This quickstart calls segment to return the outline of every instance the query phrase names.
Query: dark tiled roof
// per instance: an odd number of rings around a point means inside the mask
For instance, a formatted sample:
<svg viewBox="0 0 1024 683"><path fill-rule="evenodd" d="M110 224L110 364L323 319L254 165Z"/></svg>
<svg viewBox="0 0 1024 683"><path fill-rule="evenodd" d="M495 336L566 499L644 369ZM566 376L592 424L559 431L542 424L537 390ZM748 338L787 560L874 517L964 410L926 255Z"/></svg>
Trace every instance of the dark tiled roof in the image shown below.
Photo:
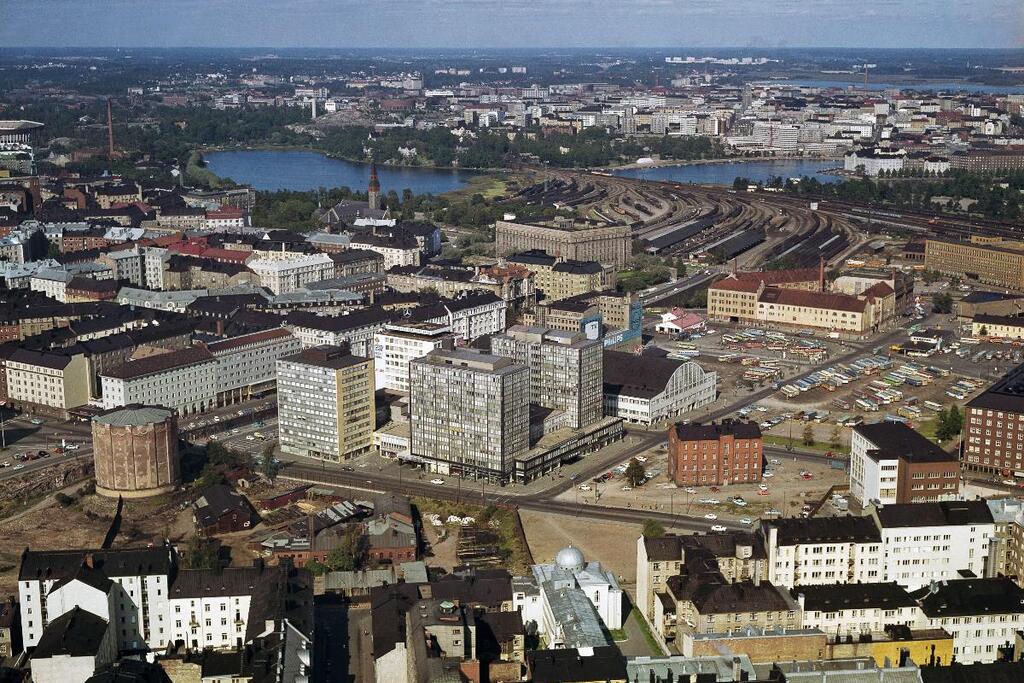
<svg viewBox="0 0 1024 683"><path fill-rule="evenodd" d="M1024 363L1010 371L983 393L969 401L965 406L976 409L986 409L1017 413L1024 413Z"/></svg>
<svg viewBox="0 0 1024 683"><path fill-rule="evenodd" d="M922 588L912 593L912 597L917 600L925 614L930 618L993 614L1015 614L1024 612L1024 590L1008 577L996 577L946 581Z"/></svg>
<svg viewBox="0 0 1024 683"><path fill-rule="evenodd" d="M804 595L804 609L808 611L829 612L855 609L876 608L895 609L905 607L914 607L916 603L906 589L893 582L885 583L810 585L792 589L793 595Z"/></svg>
<svg viewBox="0 0 1024 683"><path fill-rule="evenodd" d="M815 518L786 518L762 521L765 536L769 528L776 528L778 532L778 545L789 545L819 543L881 543L880 532L873 519L868 516L861 517L848 515L843 517Z"/></svg>
<svg viewBox="0 0 1024 683"><path fill-rule="evenodd" d="M625 659L617 647L613 646L594 647L591 654L585 656L575 649L538 650L527 653L527 658L534 683L567 683L626 680L627 674Z"/></svg>
<svg viewBox="0 0 1024 683"><path fill-rule="evenodd" d="M19 581L40 580L57 580L73 578L89 554L93 556L93 567L108 577L159 575L169 575L173 567L172 551L166 548L155 547L108 550L97 549L91 550L26 551L22 554Z"/></svg>
<svg viewBox="0 0 1024 683"><path fill-rule="evenodd" d="M947 452L904 423L885 422L854 426L854 431L860 434L875 446L880 458L900 458L912 463L958 461L958 456Z"/></svg>
<svg viewBox="0 0 1024 683"><path fill-rule="evenodd" d="M205 487L193 505L194 512L198 524L204 528L214 525L226 515L237 512L250 518L256 517L255 510L247 498L226 485L219 484Z"/></svg>
<svg viewBox="0 0 1024 683"><path fill-rule="evenodd" d="M724 421L718 424L714 423L704 425L697 423L686 424L680 423L675 425L676 436L682 441L717 441L724 436L732 436L738 439L756 439L762 436L759 425L752 422Z"/></svg>
<svg viewBox="0 0 1024 683"><path fill-rule="evenodd" d="M108 626L108 621L76 606L70 611L53 620L45 627L31 659L44 659L62 655L74 657L95 656L98 652Z"/></svg>
<svg viewBox="0 0 1024 683"><path fill-rule="evenodd" d="M932 666L921 666L920 673L923 683L1019 683L1024 680L1024 662L1011 662L977 663L968 665L957 663Z"/></svg>
<svg viewBox="0 0 1024 683"><path fill-rule="evenodd" d="M47 352L20 348L15 351L8 359L10 361L57 370L63 370L72 361L72 357L68 355Z"/></svg>
<svg viewBox="0 0 1024 683"><path fill-rule="evenodd" d="M658 537L644 537L644 544L649 561L655 562L670 561L681 561L683 556L682 549L682 538L671 533Z"/></svg>
<svg viewBox="0 0 1024 683"><path fill-rule="evenodd" d="M662 356L646 354L640 356L630 353L606 350L603 355L603 380L605 393L633 396L643 398L651 398L664 391L671 376L685 361L672 360Z"/></svg>
<svg viewBox="0 0 1024 683"><path fill-rule="evenodd" d="M121 379L131 379L168 371L172 369L194 365L207 362L215 362L213 355L206 349L202 347L189 347L182 349L168 352L128 362L120 366L103 372L103 376Z"/></svg>
<svg viewBox="0 0 1024 683"><path fill-rule="evenodd" d="M988 524L993 523L993 517L985 500L973 501L950 501L898 504L886 505L876 511L880 523L883 528Z"/></svg>

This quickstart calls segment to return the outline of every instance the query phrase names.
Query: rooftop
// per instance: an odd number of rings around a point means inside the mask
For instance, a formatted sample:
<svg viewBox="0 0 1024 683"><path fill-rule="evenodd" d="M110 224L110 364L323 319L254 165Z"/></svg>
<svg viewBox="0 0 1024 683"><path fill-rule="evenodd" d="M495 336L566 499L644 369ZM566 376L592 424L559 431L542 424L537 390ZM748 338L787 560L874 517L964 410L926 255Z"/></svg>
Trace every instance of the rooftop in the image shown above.
<svg viewBox="0 0 1024 683"><path fill-rule="evenodd" d="M753 422L727 421L720 423L713 423L705 425L697 423L679 423L675 425L675 433L680 441L716 441L726 436L731 436L737 439L759 439L762 435L759 425Z"/></svg>
<svg viewBox="0 0 1024 683"><path fill-rule="evenodd" d="M187 347L186 348L167 352L131 361L119 366L103 372L101 376L119 379L133 379L209 362L215 362L214 356L204 347Z"/></svg>
<svg viewBox="0 0 1024 683"><path fill-rule="evenodd" d="M777 529L777 538L780 545L812 544L817 543L881 543L881 538L878 528L871 517L847 515L843 517L834 517L784 518L762 521L762 526L767 536L767 530L773 528Z"/></svg>
<svg viewBox="0 0 1024 683"><path fill-rule="evenodd" d="M804 609L808 611L827 612L873 608L893 609L916 606L916 602L905 589L894 582L886 583L808 585L792 589L794 595L804 597Z"/></svg>
<svg viewBox="0 0 1024 683"><path fill-rule="evenodd" d="M134 404L108 410L93 418L93 422L114 426L138 426L161 422L174 415L174 411L158 406L146 406Z"/></svg>
<svg viewBox="0 0 1024 683"><path fill-rule="evenodd" d="M352 355L346 348L340 346L323 345L315 347L308 348L296 354L280 358L279 361L319 367L336 370L369 362L366 358Z"/></svg>
<svg viewBox="0 0 1024 683"><path fill-rule="evenodd" d="M933 462L958 461L958 455L948 453L905 423L893 422L877 422L879 423L864 424L854 427L854 431L869 441L878 455L878 459L893 458L915 463Z"/></svg>
<svg viewBox="0 0 1024 683"><path fill-rule="evenodd" d="M990 524L994 521L990 510L985 500L976 500L972 501L950 501L897 504L886 505L876 509L879 525L884 528L941 526Z"/></svg>

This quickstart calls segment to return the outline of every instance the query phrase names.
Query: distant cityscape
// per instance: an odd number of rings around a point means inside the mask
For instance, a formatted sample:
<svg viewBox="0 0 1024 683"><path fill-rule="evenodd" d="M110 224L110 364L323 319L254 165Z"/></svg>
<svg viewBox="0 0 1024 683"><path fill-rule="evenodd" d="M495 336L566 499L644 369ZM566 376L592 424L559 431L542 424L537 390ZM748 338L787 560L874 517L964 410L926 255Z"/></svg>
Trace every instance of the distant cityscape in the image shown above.
<svg viewBox="0 0 1024 683"><path fill-rule="evenodd" d="M869 50L280 51L128 50L0 51L0 610L0 679L14 683L594 683L1007 683L1024 680L1024 130L1024 52ZM261 182L218 176L218 153ZM715 167L730 178L712 184L689 174ZM310 158L329 162L296 180Z"/></svg>

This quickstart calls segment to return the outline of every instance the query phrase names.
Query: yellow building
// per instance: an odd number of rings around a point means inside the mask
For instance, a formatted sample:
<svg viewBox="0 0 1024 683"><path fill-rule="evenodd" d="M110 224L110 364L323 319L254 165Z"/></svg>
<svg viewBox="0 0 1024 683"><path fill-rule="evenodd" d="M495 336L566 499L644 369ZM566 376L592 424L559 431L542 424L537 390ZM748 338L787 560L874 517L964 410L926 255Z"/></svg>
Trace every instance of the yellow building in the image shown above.
<svg viewBox="0 0 1024 683"><path fill-rule="evenodd" d="M611 265L604 265L596 261L581 261L561 259L540 250L530 250L506 257L507 262L525 267L534 274L534 289L543 294L544 299L554 301L581 295L601 290L614 289L617 281L615 270Z"/></svg>
<svg viewBox="0 0 1024 683"><path fill-rule="evenodd" d="M972 321L972 335L976 337L982 337L1002 339L1024 339L1024 316L976 315Z"/></svg>
<svg viewBox="0 0 1024 683"><path fill-rule="evenodd" d="M950 275L1017 290L1024 290L1024 246L1021 242L1007 241L982 237L973 237L970 242L958 242L930 239L926 241L925 256L925 268Z"/></svg>

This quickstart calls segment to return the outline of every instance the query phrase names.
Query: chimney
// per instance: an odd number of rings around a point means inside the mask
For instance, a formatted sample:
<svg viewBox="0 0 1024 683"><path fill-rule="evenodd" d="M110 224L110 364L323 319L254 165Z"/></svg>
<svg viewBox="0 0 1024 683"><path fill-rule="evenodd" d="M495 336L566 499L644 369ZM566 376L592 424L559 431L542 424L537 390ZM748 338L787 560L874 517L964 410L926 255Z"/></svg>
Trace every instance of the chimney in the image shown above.
<svg viewBox="0 0 1024 683"><path fill-rule="evenodd" d="M108 158L112 159L115 153L114 148L114 141L112 117L112 99L108 97L107 100L107 117L108 139Z"/></svg>
<svg viewBox="0 0 1024 683"><path fill-rule="evenodd" d="M92 552L86 552L84 558L84 565L90 569L94 569L94 556Z"/></svg>
<svg viewBox="0 0 1024 683"><path fill-rule="evenodd" d="M824 292L825 290L825 259L822 257L820 257L819 266L819 291Z"/></svg>
<svg viewBox="0 0 1024 683"><path fill-rule="evenodd" d="M741 659L735 655L732 659L732 680L737 682L742 680L741 678L742 674Z"/></svg>

